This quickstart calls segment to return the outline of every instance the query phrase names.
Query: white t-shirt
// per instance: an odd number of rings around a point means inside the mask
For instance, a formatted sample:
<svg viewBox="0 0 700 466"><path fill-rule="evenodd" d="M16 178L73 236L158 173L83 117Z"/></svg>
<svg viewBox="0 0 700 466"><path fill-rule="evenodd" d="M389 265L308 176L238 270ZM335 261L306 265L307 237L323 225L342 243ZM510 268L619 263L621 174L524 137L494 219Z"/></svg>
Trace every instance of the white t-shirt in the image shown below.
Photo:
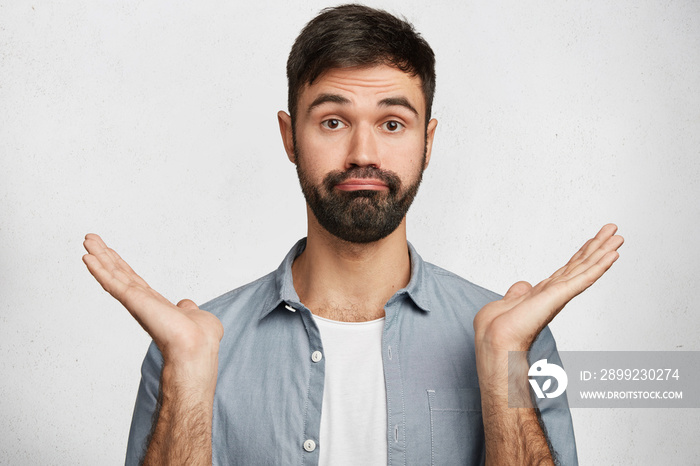
<svg viewBox="0 0 700 466"><path fill-rule="evenodd" d="M320 465L345 466L387 464L387 420L386 391L382 359L382 337L385 318L364 322L343 322L326 319L313 315L321 335L325 363L325 377L319 441Z"/></svg>

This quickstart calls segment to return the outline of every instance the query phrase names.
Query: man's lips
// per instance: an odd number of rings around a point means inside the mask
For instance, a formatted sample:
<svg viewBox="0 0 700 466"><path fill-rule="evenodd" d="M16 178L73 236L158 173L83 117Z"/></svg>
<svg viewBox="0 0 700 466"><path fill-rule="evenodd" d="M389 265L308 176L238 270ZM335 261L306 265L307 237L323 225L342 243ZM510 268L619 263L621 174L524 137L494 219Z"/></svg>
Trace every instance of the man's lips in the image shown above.
<svg viewBox="0 0 700 466"><path fill-rule="evenodd" d="M343 191L370 190L388 190L388 187L383 181L375 179L348 179L343 182L336 185L336 188Z"/></svg>

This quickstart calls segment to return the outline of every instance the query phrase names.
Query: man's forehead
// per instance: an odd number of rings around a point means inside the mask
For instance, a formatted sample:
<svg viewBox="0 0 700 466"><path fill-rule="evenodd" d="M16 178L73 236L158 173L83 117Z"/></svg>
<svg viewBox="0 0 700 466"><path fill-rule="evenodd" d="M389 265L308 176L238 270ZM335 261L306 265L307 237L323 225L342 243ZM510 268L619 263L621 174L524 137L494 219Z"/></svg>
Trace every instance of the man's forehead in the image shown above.
<svg viewBox="0 0 700 466"><path fill-rule="evenodd" d="M321 96L339 96L335 99L323 99L326 101L340 103L352 103L359 99L374 100L376 104L380 104L388 98L404 98L420 111L424 111L425 104L421 80L416 76L387 65L380 65L369 67L358 67L336 68L325 71L311 84L305 84L300 96L300 104L307 109Z"/></svg>

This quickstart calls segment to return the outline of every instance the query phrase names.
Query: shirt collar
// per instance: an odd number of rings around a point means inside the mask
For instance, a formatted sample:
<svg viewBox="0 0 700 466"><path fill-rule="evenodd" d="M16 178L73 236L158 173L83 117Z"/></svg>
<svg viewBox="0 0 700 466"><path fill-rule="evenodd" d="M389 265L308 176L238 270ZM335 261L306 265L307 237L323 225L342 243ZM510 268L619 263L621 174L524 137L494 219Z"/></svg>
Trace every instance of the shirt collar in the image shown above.
<svg viewBox="0 0 700 466"><path fill-rule="evenodd" d="M261 319L265 317L275 309L282 305L288 306L287 310L291 311L290 307L296 310L304 307L299 298L293 284L292 265L294 261L304 250L306 246L306 238L302 238L293 246L273 275L274 290L268 295L269 297L262 307ZM403 295L408 295L418 308L424 311L429 311L431 302L425 286L427 277L424 262L413 246L408 242L411 265L411 275L408 285L395 293L387 304L391 303Z"/></svg>
<svg viewBox="0 0 700 466"><path fill-rule="evenodd" d="M422 311L430 311L432 306L430 295L427 290L427 285L428 275L426 271L426 264L409 241L408 245L411 261L411 276L408 285L403 289L398 291L395 297L404 291Z"/></svg>

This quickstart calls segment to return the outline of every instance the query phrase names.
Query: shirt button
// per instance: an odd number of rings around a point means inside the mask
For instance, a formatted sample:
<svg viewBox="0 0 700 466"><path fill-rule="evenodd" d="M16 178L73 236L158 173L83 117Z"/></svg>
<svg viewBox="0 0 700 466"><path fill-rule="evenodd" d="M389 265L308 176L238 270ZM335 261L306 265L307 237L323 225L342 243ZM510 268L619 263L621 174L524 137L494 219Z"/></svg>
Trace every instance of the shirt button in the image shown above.
<svg viewBox="0 0 700 466"><path fill-rule="evenodd" d="M309 439L305 441L303 445L304 449L308 452L313 452L316 448L316 444L313 440Z"/></svg>
<svg viewBox="0 0 700 466"><path fill-rule="evenodd" d="M322 353L319 351L314 351L311 356L312 361L315 362L320 362L323 357Z"/></svg>

